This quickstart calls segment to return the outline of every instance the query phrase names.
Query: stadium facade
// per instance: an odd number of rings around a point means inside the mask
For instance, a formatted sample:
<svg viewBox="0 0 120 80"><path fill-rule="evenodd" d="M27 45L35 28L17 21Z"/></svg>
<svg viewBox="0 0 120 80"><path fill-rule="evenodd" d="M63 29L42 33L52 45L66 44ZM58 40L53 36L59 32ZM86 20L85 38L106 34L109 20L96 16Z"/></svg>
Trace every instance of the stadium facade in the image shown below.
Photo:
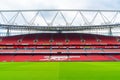
<svg viewBox="0 0 120 80"><path fill-rule="evenodd" d="M0 41L0 61L5 62L9 62L34 61L86 61L119 61L120 59L120 39L119 35L120 31L119 32L120 26L120 15L119 10L1 10L0 13L0 29L1 31L0 36L1 34Z"/></svg>

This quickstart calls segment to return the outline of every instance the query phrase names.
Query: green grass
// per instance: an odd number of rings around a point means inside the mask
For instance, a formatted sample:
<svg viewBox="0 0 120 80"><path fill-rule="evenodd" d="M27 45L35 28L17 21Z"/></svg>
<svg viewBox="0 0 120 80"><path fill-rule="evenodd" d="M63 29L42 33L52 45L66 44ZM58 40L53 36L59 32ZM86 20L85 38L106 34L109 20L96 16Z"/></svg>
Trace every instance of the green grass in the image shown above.
<svg viewBox="0 0 120 80"><path fill-rule="evenodd" d="M6 63L8 62L3 62L1 63L0 64L0 80L120 80L120 62L18 62L14 62Z"/></svg>

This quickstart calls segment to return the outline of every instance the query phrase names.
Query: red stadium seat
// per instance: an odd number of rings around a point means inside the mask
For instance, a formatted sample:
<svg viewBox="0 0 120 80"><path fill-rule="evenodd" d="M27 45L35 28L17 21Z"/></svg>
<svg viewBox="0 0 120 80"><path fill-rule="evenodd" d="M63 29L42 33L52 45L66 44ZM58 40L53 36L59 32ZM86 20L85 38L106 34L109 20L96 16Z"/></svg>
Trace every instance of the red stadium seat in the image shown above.
<svg viewBox="0 0 120 80"><path fill-rule="evenodd" d="M113 57L114 57L119 60L120 60L120 55L113 55Z"/></svg>
<svg viewBox="0 0 120 80"><path fill-rule="evenodd" d="M30 57L32 58L28 61L49 61L49 56L45 55L34 55Z"/></svg>
<svg viewBox="0 0 120 80"><path fill-rule="evenodd" d="M118 37L106 36L99 35L85 34L79 34L75 33L77 34L71 33L56 34L50 33L45 33L41 34L32 34L22 35L7 37L1 37L0 42L1 45L19 45L17 44L24 45L52 45L50 44L55 45L82 45L80 44L87 45L92 45L96 44L94 45L101 44L120 44L117 40ZM99 42L97 41L98 39L99 41Z"/></svg>
<svg viewBox="0 0 120 80"><path fill-rule="evenodd" d="M89 57L91 61L109 61L114 60L108 56L104 55L106 56L100 55L91 55L87 56Z"/></svg>
<svg viewBox="0 0 120 80"><path fill-rule="evenodd" d="M16 55L18 56L14 56L12 59L12 61L17 62L22 62L29 61L31 56L27 55Z"/></svg>
<svg viewBox="0 0 120 80"><path fill-rule="evenodd" d="M0 61L3 62L16 61L14 62L32 61L107 61L120 60L120 56L118 55L113 55L116 54L120 54L120 44L119 37L107 36L91 34L75 33L38 33L34 34L30 34L14 36L4 37L0 37ZM105 55L102 55L103 54ZM110 55L107 55L108 54Z"/></svg>
<svg viewBox="0 0 120 80"><path fill-rule="evenodd" d="M0 55L0 62L8 62L12 61L13 57L12 55Z"/></svg>
<svg viewBox="0 0 120 80"><path fill-rule="evenodd" d="M35 40L37 35L31 34L30 36L26 35L23 37L22 42L23 45L31 45L35 44L34 40Z"/></svg>
<svg viewBox="0 0 120 80"><path fill-rule="evenodd" d="M69 55L69 60L72 61L90 61L90 60L87 56L83 55L71 55L70 57Z"/></svg>

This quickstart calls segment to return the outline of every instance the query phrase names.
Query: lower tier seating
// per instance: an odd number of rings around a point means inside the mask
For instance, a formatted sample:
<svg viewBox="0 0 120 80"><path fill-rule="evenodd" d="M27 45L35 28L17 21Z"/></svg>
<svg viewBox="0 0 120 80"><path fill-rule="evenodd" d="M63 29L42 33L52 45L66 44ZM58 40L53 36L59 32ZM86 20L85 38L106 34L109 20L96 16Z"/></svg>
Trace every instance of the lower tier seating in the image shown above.
<svg viewBox="0 0 120 80"><path fill-rule="evenodd" d="M108 56L106 55L102 56L104 55L91 55L87 56L90 57L88 58L92 60L90 61L109 61L113 60L110 56L109 58L109 54Z"/></svg>
<svg viewBox="0 0 120 80"><path fill-rule="evenodd" d="M0 62L8 62L12 61L13 57L13 55L0 55Z"/></svg>
<svg viewBox="0 0 120 80"><path fill-rule="evenodd" d="M89 61L90 60L87 56L83 55L71 55L73 56L69 56L69 60L72 61Z"/></svg>
<svg viewBox="0 0 120 80"><path fill-rule="evenodd" d="M34 55L32 56L31 54L31 57L29 61L35 62L38 61L49 61L49 56L43 55Z"/></svg>
<svg viewBox="0 0 120 80"><path fill-rule="evenodd" d="M120 60L120 55L114 55L113 57L119 60Z"/></svg>
<svg viewBox="0 0 120 80"><path fill-rule="evenodd" d="M119 62L120 58L120 55L68 55L70 56L66 55L0 55L0 62L29 62L44 61L114 61L118 60Z"/></svg>
<svg viewBox="0 0 120 80"><path fill-rule="evenodd" d="M10 61L21 62L29 61L31 56L25 55L16 55L18 56L13 56L12 60Z"/></svg>

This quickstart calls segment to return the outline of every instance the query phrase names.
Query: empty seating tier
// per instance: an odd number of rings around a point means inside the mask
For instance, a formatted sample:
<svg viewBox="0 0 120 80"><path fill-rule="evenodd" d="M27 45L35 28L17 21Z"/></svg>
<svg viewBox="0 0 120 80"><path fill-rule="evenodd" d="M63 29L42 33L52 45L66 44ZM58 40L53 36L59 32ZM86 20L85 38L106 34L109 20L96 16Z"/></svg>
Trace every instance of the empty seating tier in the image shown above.
<svg viewBox="0 0 120 80"><path fill-rule="evenodd" d="M4 55L0 55L0 62L32 62L47 61L115 61L116 59L115 58L119 59L118 60L119 62L120 58L120 55L111 55L113 57L110 57L110 55Z"/></svg>
<svg viewBox="0 0 120 80"><path fill-rule="evenodd" d="M39 34L33 34L21 35L15 36L5 37L1 37L0 40L0 45L97 45L102 44L100 45L105 44L103 45L109 44L113 45L114 44L120 44L120 42L118 40L119 37L105 36L100 35L88 34L72 33L43 33Z"/></svg>
<svg viewBox="0 0 120 80"><path fill-rule="evenodd" d="M111 36L107 36L91 34L75 33L36 33L34 34L30 34L13 36L5 37L0 37L0 62L27 62L32 61L30 62L41 61L119 61L120 59L120 42L119 37Z"/></svg>

